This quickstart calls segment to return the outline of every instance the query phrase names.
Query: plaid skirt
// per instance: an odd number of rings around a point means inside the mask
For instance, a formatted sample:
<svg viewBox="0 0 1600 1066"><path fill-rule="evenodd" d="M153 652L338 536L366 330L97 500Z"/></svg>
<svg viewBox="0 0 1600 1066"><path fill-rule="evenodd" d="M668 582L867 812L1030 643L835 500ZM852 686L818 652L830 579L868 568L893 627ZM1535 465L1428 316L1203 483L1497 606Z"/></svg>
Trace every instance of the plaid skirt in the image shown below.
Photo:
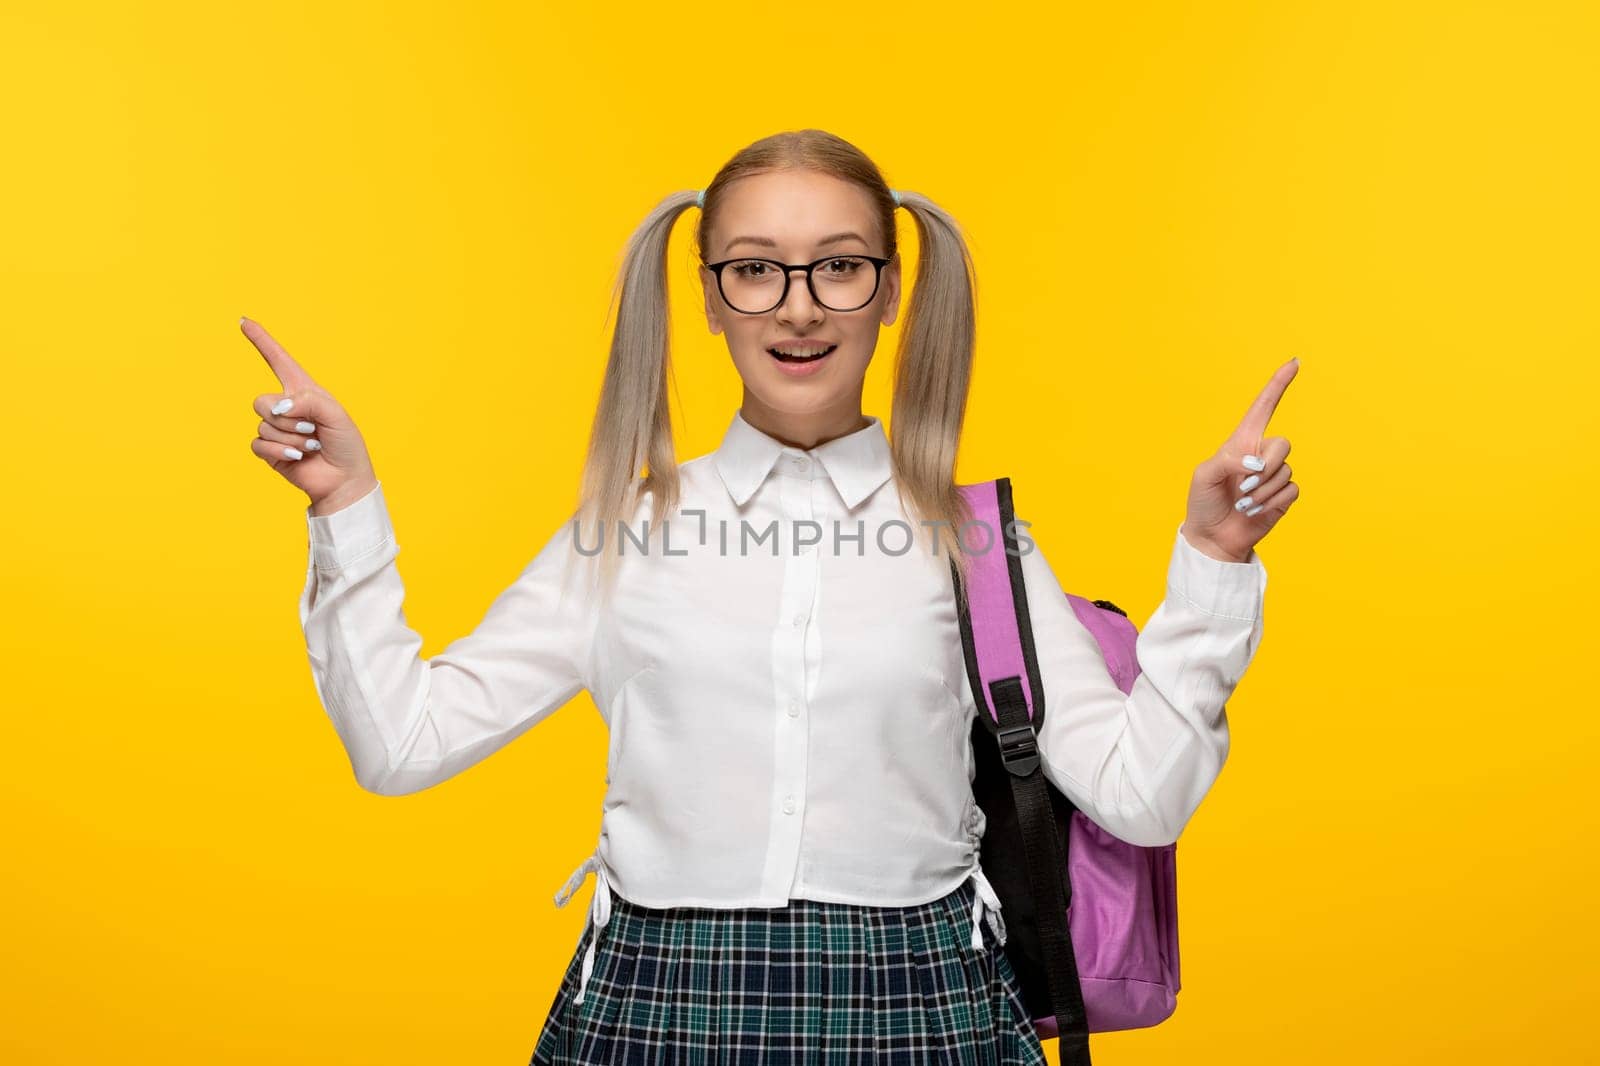
<svg viewBox="0 0 1600 1066"><path fill-rule="evenodd" d="M993 931L974 921L975 885L971 879L939 900L907 907L866 906L796 899L783 908L644 908L613 894L586 982L581 967L595 930L590 916L535 1046L529 1066L575 1064L675 1066L917 1064L961 1066L1045 1066L1047 1060L1021 999L1014 972Z"/></svg>

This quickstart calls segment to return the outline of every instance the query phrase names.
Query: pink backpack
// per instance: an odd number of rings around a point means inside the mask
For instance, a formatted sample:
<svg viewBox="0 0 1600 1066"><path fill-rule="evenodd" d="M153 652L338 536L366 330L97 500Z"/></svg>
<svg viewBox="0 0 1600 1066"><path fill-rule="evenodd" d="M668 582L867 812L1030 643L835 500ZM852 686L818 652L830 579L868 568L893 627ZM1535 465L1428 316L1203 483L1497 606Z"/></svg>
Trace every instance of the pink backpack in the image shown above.
<svg viewBox="0 0 1600 1066"><path fill-rule="evenodd" d="M971 504L975 519L995 532L989 552L973 555L967 609L960 613L967 672L980 710L971 733L976 761L974 795L987 820L979 864L1001 902L1007 933L1003 949L1018 978L1024 1004L1041 1039L1056 1038L1062 1066L1090 1066L1088 1033L1153 1026L1173 1014L1180 985L1176 903L1175 844L1148 848L1124 842L1093 823L1047 780L1038 758L1035 731L1046 713L1030 625L1008 477L957 487ZM1125 694L1141 671L1136 656L1137 628L1114 603L1067 595L1074 612L1100 643L1110 674ZM1049 711L1070 714L1070 706Z"/></svg>

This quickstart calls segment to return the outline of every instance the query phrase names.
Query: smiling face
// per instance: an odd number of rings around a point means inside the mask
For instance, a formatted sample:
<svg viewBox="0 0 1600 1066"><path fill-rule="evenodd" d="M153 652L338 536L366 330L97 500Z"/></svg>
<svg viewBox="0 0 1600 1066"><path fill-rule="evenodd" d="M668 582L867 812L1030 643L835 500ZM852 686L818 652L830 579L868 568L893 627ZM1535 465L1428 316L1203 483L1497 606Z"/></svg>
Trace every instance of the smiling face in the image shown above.
<svg viewBox="0 0 1600 1066"><path fill-rule="evenodd" d="M859 429L863 423L861 403L865 373L873 355L881 326L894 323L901 291L899 255L884 268L878 292L863 308L845 312L830 310L813 299L800 271L794 272L784 303L763 314L745 314L732 310L722 298L713 271L700 267L708 325L713 334L723 333L745 388L740 411L748 422L775 437L803 447ZM714 226L703 255L708 263L747 256L794 264L809 263L826 256L885 255L887 248L876 223L873 202L861 187L823 173L800 169L757 174L731 182L718 199ZM769 351L774 347L833 348L829 353L810 363L785 362ZM825 295L827 263L817 269L816 286ZM732 286L732 266L723 280Z"/></svg>

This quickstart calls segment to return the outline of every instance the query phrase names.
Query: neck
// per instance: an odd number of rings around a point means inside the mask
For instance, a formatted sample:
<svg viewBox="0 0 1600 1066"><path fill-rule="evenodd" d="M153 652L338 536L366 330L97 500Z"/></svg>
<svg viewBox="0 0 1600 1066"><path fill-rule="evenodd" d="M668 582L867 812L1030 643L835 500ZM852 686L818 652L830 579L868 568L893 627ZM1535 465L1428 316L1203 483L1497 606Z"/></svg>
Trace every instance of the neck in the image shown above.
<svg viewBox="0 0 1600 1066"><path fill-rule="evenodd" d="M858 396L852 406L825 411L798 413L777 411L762 404L746 392L740 408L740 416L752 426L788 446L808 450L828 441L863 429L870 424L870 419L862 412Z"/></svg>

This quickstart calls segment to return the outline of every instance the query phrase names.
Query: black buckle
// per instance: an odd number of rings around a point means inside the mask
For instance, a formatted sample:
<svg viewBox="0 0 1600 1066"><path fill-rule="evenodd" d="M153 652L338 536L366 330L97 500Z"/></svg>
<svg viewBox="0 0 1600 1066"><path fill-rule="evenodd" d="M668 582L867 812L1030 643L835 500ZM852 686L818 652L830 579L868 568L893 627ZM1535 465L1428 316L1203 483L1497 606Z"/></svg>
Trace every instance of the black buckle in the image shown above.
<svg viewBox="0 0 1600 1066"><path fill-rule="evenodd" d="M1037 769L1040 763L1034 727L1030 723L998 730L998 738L1002 760L1008 771L1019 777L1026 777Z"/></svg>

